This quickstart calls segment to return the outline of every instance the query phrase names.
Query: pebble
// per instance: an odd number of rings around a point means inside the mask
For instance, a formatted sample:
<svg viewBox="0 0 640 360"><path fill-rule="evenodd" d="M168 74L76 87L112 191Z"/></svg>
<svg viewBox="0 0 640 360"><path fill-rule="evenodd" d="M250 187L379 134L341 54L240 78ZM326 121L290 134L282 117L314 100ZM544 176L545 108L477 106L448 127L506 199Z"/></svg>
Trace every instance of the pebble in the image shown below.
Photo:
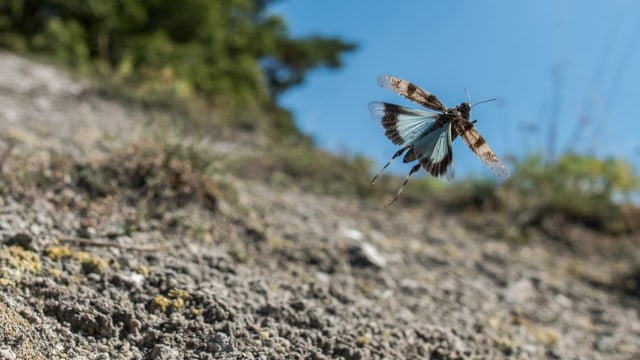
<svg viewBox="0 0 640 360"><path fill-rule="evenodd" d="M386 260L375 247L371 244L367 242L362 242L357 245L353 246L350 251L351 262L353 266L354 265L365 266L372 265L379 268L384 268L387 264Z"/></svg>

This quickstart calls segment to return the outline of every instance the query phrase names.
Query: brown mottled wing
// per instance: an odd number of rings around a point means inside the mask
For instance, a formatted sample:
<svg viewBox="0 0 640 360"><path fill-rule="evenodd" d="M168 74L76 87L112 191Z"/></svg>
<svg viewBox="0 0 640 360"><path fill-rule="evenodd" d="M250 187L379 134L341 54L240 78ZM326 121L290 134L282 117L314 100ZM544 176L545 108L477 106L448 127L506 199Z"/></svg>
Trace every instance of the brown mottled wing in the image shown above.
<svg viewBox="0 0 640 360"><path fill-rule="evenodd" d="M425 107L438 111L445 112L446 108L435 95L432 94L407 81L388 75L383 75L378 77L378 84L382 87L389 89L400 95Z"/></svg>
<svg viewBox="0 0 640 360"><path fill-rule="evenodd" d="M453 121L453 126L455 131L463 140L472 151L498 176L503 177L509 176L509 172L497 156L491 149L482 136L476 129L472 122L459 117Z"/></svg>

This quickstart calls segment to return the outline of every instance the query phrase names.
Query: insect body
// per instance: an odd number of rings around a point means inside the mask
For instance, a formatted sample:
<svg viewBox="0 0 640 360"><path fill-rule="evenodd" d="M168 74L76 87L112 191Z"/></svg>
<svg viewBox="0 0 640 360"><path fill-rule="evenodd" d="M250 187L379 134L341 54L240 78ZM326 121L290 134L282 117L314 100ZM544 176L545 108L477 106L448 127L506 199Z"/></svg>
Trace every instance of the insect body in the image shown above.
<svg viewBox="0 0 640 360"><path fill-rule="evenodd" d="M369 109L373 117L382 124L385 130L385 135L395 144L401 147L372 180L372 185L381 173L387 168L394 159L404 154L403 163L418 161L412 168L399 189L387 206L395 202L408 182L410 177L422 167L432 175L436 177L443 177L449 180L453 179L455 170L451 143L456 137L460 136L470 149L498 176L505 177L509 175L508 171L474 126L476 120L470 121L471 105L466 101L455 107L446 108L436 96L407 81L388 75L378 77L378 84L398 94L433 111L406 108L395 104L380 102L373 102L369 103Z"/></svg>

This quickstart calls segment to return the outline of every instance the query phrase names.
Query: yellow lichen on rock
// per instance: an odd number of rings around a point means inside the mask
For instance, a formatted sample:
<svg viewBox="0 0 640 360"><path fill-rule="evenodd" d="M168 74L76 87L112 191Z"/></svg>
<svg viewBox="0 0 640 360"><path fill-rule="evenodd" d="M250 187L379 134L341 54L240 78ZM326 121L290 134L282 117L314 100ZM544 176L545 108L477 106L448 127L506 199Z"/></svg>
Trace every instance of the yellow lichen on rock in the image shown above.
<svg viewBox="0 0 640 360"><path fill-rule="evenodd" d="M189 300L190 296L188 292L184 290L175 288L169 291L168 296L171 298L176 299Z"/></svg>
<svg viewBox="0 0 640 360"><path fill-rule="evenodd" d="M171 305L172 301L169 299L161 295L157 295L153 300L152 303L154 308L159 309L162 311L166 311L169 306Z"/></svg>
<svg viewBox="0 0 640 360"><path fill-rule="evenodd" d="M42 267L40 257L37 253L23 248L19 246L12 245L0 249L0 286L12 286L21 281L25 275L32 274L36 274L40 272Z"/></svg>
<svg viewBox="0 0 640 360"><path fill-rule="evenodd" d="M81 265L84 272L89 273L99 273L105 270L109 267L108 261L93 255L85 251L73 251L65 246L54 246L45 249L45 252L49 258L55 261L61 259L65 259L69 258Z"/></svg>

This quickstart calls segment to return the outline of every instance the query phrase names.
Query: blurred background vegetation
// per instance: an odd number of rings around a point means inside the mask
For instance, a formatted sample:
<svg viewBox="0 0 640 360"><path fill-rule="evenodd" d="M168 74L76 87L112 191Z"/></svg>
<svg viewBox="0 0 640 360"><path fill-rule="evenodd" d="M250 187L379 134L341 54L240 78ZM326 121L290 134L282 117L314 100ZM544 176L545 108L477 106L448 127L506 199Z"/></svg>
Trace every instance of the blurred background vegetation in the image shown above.
<svg viewBox="0 0 640 360"><path fill-rule="evenodd" d="M254 116L255 123L241 122L244 127L257 127L259 120L269 120L260 130L275 129L278 136L291 136L298 135L289 113L277 106L278 95L292 87L303 82L308 71L320 67L337 68L341 66L343 53L355 49L354 44L327 37L292 38L288 34L284 19L266 13L270 0L187 0L183 1L155 0L136 1L120 0L9 0L0 2L0 46L16 51L43 54L69 67L122 82L126 87L141 91L146 98L172 96L180 98L203 97L209 102L238 112L259 114L263 117Z"/></svg>
<svg viewBox="0 0 640 360"><path fill-rule="evenodd" d="M285 19L267 12L271 0L190 0L180 1L158 0L133 1L125 0L5 0L0 3L0 47L16 52L50 59L79 73L102 80L104 93L135 100L146 105L185 110L179 121L190 123L181 127L219 136L228 128L265 137L269 143L269 154L248 155L246 159L224 165L236 174L287 186L294 184L318 193L349 194L360 197L390 195L402 180L392 176L383 176L378 187L373 188L368 184L373 162L359 156L335 156L314 148L312 141L298 130L290 112L278 105L278 96L303 82L309 72L319 68L337 69L344 65L343 55L356 49L355 44L343 39L319 36L294 38L289 35ZM624 234L636 231L640 220L637 209L640 179L631 165L619 159L599 159L586 154L566 153L551 161L536 153L517 159L511 159L512 177L499 185L491 179L472 178L445 185L431 178L416 179L406 190L402 200L405 205L416 204L429 197L451 211L471 211L481 214L490 211L510 212L524 226L537 226L549 216L559 216L611 234Z"/></svg>

